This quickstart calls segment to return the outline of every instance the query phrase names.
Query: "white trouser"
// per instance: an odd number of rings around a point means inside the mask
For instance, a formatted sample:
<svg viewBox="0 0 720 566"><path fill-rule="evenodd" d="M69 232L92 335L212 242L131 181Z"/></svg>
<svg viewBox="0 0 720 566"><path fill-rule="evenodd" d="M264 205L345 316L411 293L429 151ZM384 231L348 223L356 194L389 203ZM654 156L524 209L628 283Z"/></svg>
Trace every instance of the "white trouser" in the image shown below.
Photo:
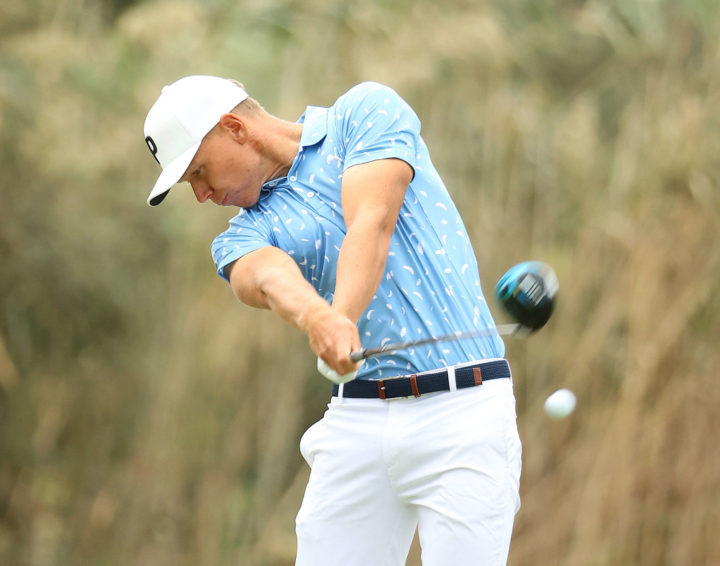
<svg viewBox="0 0 720 566"><path fill-rule="evenodd" d="M417 525L424 566L506 565L514 517L520 505L519 490L521 447L516 425L515 402L510 378L490 380L476 387L397 400L333 398L323 419L307 429L299 446L312 471L296 524L298 547L296 566L403 566Z"/></svg>

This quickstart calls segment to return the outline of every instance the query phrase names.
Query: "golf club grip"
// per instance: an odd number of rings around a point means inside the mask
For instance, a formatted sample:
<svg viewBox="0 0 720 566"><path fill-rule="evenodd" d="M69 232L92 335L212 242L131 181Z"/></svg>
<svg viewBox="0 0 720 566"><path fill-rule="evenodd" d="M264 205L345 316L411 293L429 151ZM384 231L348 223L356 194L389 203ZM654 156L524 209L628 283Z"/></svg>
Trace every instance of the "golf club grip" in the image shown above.
<svg viewBox="0 0 720 566"><path fill-rule="evenodd" d="M355 363L359 362L365 359L365 353L366 351L363 347L363 349L352 351L350 354L350 360Z"/></svg>

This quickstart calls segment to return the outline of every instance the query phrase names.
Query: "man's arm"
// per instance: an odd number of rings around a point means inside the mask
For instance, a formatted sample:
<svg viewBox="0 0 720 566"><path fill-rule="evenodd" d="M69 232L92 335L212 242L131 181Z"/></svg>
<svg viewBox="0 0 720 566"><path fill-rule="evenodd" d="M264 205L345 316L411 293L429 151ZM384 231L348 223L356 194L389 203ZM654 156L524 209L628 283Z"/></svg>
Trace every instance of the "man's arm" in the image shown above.
<svg viewBox="0 0 720 566"><path fill-rule="evenodd" d="M347 357L350 351L361 346L355 323L329 305L303 276L293 259L284 251L276 247L266 246L249 253L233 263L229 274L230 284L237 298L244 303L257 308L271 309L287 322L301 329L308 335L311 347L317 355L323 357L328 336L334 336L341 343ZM353 370L355 365L347 363L341 367L335 367L326 360L339 373L343 374Z"/></svg>
<svg viewBox="0 0 720 566"><path fill-rule="evenodd" d="M383 159L351 167L344 171L342 185L342 205L347 231L339 254L333 308L346 317L356 323L369 304L378 287L384 272L391 239L408 186L413 177L413 169L404 161L397 159ZM318 339L323 341L323 359L341 374L356 368L348 359L350 351L346 348L347 339L335 339L330 335L323 335Z"/></svg>
<svg viewBox="0 0 720 566"><path fill-rule="evenodd" d="M329 311L327 305L307 304L300 316L298 325L308 334L312 348L331 368L341 375L357 370L360 364L353 363L349 357L351 351L362 348L357 327L357 321L368 306L380 283L385 267L391 238L394 231L407 188L413 176L413 169L404 161L397 159L383 159L353 166L344 171L342 185L342 206L347 231L339 253L333 304Z"/></svg>
<svg viewBox="0 0 720 566"><path fill-rule="evenodd" d="M383 159L352 167L344 172L342 186L342 207L347 230L339 255L333 306L353 321L357 321L368 305L377 289L383 275L391 239L408 186L413 176L413 169L405 162L398 159Z"/></svg>
<svg viewBox="0 0 720 566"><path fill-rule="evenodd" d="M272 309L288 322L304 331L308 336L312 350L340 375L356 370L358 366L349 360L350 352L361 347L356 323L370 302L382 278L391 239L407 188L413 176L413 170L406 162L396 159L385 159L354 166L344 172L342 186L342 204L347 230L338 259L334 300L331 307L305 279L292 258L283 251L271 246L263 247L244 256L234 263L230 272L230 283L238 299L251 306Z"/></svg>

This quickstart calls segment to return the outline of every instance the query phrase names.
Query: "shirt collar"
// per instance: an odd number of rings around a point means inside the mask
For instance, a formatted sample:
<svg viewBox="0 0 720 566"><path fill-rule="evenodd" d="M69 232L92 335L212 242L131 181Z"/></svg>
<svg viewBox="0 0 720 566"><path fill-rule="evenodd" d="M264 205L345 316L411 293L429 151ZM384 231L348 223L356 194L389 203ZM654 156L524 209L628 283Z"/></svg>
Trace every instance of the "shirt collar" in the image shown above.
<svg viewBox="0 0 720 566"><path fill-rule="evenodd" d="M298 120L297 122L303 124L303 128L300 143L300 149L317 144L327 136L327 122L328 108L308 106L306 110ZM268 181L262 186L261 191L266 192L272 190L280 184L287 184L287 177L285 176ZM291 171L296 167L297 157L291 167Z"/></svg>
<svg viewBox="0 0 720 566"><path fill-rule="evenodd" d="M327 134L327 122L328 108L309 106L297 122L303 124L303 129L300 142L300 147L308 147L316 144L325 138Z"/></svg>

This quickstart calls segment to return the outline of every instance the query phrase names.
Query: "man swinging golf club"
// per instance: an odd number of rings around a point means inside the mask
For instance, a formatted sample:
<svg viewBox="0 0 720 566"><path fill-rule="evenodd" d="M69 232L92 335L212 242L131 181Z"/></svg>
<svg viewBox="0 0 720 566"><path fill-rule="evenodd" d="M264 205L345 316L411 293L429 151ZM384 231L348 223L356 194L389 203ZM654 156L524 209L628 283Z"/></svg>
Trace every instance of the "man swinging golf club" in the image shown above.
<svg viewBox="0 0 720 566"><path fill-rule="evenodd" d="M394 90L370 81L353 87L328 108L309 106L298 122L286 121L269 114L234 81L211 76L189 76L165 87L145 119L145 141L163 170L147 201L157 206L176 182L189 182L198 201L241 207L227 230L215 239L211 248L218 274L229 282L236 296L247 305L269 309L307 334L312 349L335 382L327 413L303 435L300 448L312 471L296 522L298 566L403 566L417 526L425 566L501 565L506 564L514 517L519 505L520 447L510 369L483 294L473 249L459 214L433 164L420 134L420 119ZM478 331L476 339L425 343L376 355L357 363L349 355L368 346L411 341L463 331ZM293 379L293 374L266 378Z"/></svg>

